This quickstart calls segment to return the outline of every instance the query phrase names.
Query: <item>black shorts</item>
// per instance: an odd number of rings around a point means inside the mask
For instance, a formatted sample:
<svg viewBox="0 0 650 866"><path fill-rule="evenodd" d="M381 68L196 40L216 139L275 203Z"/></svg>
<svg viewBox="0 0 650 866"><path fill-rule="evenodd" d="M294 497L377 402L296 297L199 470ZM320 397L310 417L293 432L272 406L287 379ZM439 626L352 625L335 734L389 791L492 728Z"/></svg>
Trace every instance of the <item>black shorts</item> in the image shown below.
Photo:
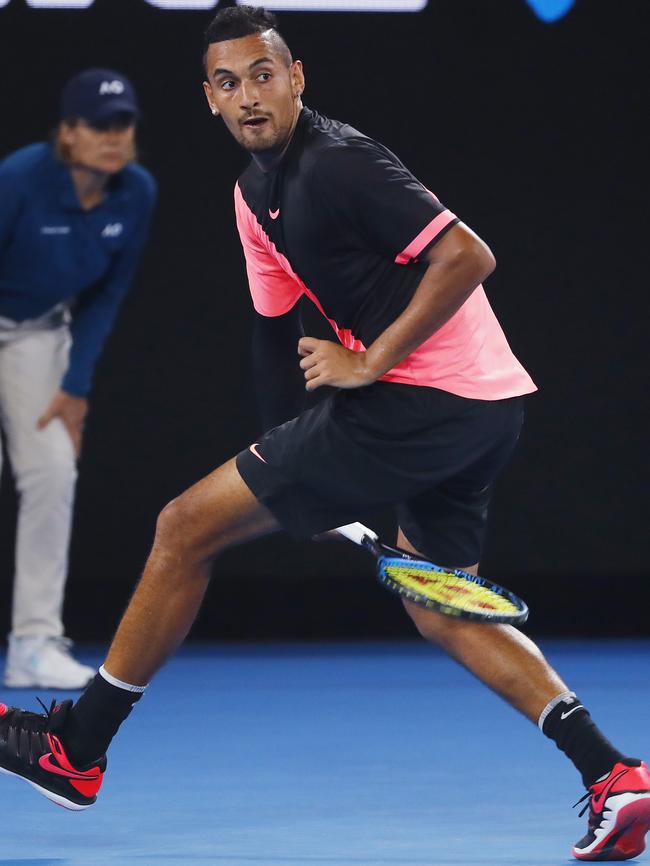
<svg viewBox="0 0 650 866"><path fill-rule="evenodd" d="M291 536L301 539L356 520L369 510L395 504L401 529L415 548L442 565L457 567L469 566L479 561L485 533L488 505L495 478L510 457L519 436L523 418L523 399L518 397L494 401L467 399L434 388L378 382L365 388L338 391L298 417L265 433L259 441L236 457L237 470L253 493L274 515Z"/></svg>

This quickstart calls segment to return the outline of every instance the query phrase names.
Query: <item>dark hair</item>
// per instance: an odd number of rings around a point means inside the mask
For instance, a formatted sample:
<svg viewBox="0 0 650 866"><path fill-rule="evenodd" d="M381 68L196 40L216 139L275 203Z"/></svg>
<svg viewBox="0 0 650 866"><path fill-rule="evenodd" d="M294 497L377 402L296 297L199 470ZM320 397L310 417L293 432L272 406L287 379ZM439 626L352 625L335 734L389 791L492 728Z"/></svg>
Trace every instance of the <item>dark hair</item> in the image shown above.
<svg viewBox="0 0 650 866"><path fill-rule="evenodd" d="M260 7L244 5L221 9L212 20L204 32L203 61L204 69L206 66L207 52L211 44L266 32L270 30L273 31L286 52L287 65L291 65L292 59L291 53L282 34L279 32L276 15Z"/></svg>

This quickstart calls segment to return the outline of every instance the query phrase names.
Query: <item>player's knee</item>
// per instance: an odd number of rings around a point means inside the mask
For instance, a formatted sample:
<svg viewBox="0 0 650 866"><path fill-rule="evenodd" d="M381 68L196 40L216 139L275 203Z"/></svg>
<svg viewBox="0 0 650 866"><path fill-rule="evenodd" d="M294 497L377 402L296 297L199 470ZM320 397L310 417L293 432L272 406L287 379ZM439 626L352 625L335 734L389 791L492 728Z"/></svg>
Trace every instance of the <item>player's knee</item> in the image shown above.
<svg viewBox="0 0 650 866"><path fill-rule="evenodd" d="M156 526L155 544L158 548L163 547L181 556L194 556L202 559L212 557L226 546L221 540L218 530L214 527L208 532L205 527L205 517L200 504L190 493L185 492L168 503L159 514Z"/></svg>
<svg viewBox="0 0 650 866"><path fill-rule="evenodd" d="M166 504L159 514L156 525L155 542L158 546L173 547L184 547L191 543L191 510L183 493Z"/></svg>

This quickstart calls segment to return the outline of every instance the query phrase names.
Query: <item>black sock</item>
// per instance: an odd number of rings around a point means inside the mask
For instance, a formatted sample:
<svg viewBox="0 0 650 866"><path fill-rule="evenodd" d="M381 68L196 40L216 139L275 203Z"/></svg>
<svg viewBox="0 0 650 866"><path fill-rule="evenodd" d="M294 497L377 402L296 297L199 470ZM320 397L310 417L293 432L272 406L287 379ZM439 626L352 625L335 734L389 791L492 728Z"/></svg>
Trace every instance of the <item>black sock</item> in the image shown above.
<svg viewBox="0 0 650 866"><path fill-rule="evenodd" d="M554 706L549 704L551 708L541 722L541 729L546 736L555 741L558 748L566 754L580 772L583 782L587 788L611 770L615 763L621 761L631 766L639 766L641 762L635 759L627 758L610 743L594 723L589 713L573 693L564 693Z"/></svg>
<svg viewBox="0 0 650 866"><path fill-rule="evenodd" d="M67 754L73 765L79 767L89 764L104 755L121 724L129 715L134 705L142 696L142 692L133 692L111 684L98 673L75 704L71 708L66 719L61 738Z"/></svg>

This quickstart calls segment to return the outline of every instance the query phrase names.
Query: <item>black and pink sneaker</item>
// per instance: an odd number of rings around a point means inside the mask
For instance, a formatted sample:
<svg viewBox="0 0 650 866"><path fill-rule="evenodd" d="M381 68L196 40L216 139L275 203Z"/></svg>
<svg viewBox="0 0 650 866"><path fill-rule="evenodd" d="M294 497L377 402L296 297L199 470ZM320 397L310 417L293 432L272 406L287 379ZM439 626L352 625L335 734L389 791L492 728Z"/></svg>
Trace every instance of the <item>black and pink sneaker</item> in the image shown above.
<svg viewBox="0 0 650 866"><path fill-rule="evenodd" d="M77 811L85 809L96 801L96 796L102 783L106 765L105 756L86 767L74 767L66 755L59 736L72 701L66 701L58 705L53 701L50 709L43 714L30 712L0 704L0 773L22 778L40 793L53 802L65 808Z"/></svg>
<svg viewBox="0 0 650 866"><path fill-rule="evenodd" d="M594 783L583 798L576 804L588 800L580 815L589 809L588 832L573 848L572 853L577 859L594 861L625 860L638 856L646 848L645 837L650 827L650 773L644 762L634 765L618 762L608 774Z"/></svg>

